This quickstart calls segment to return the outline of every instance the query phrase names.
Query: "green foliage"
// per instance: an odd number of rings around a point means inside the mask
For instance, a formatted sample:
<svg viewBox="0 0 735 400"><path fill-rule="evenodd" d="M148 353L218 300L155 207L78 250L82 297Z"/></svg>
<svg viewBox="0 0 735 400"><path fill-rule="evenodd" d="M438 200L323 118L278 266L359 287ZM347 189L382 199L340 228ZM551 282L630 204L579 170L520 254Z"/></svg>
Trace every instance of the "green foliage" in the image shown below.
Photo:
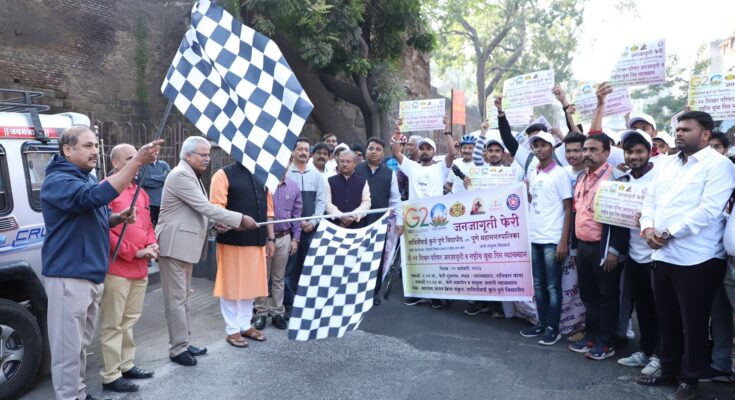
<svg viewBox="0 0 735 400"><path fill-rule="evenodd" d="M147 67L149 59L147 38L148 32L146 21L141 15L136 20L134 30L134 34L136 47L134 55L134 59L136 78L136 87L135 91L137 99L141 104L145 104L148 102L147 77Z"/></svg>

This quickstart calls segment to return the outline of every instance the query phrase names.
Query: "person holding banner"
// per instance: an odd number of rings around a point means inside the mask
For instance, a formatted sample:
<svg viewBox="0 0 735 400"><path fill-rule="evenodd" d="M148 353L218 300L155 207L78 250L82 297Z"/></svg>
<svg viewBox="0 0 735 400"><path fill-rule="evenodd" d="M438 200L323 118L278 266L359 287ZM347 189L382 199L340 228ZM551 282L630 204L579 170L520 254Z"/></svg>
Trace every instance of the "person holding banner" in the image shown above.
<svg viewBox="0 0 735 400"><path fill-rule="evenodd" d="M549 346L561 339L559 324L561 313L562 299L561 264L567 256L572 212L572 188L566 172L553 161L554 139L548 132L541 132L528 139L540 164L529 175L530 210L529 215L529 225L532 250L531 254L535 295L539 324L522 330L521 335L525 337L543 336L537 343Z"/></svg>
<svg viewBox="0 0 735 400"><path fill-rule="evenodd" d="M714 296L725 275L725 252L722 241L724 226L723 210L735 186L735 166L725 157L720 155L708 145L715 125L711 116L705 112L691 111L677 116L676 145L681 151L678 157L669 157L651 184L646 195L640 221L643 236L653 251L652 258L655 263L653 286L662 338L662 349L660 357L662 372L660 376L640 376L635 381L643 385L678 385L675 395L675 399L691 399L695 397L700 374L707 366L707 335L709 319Z"/></svg>
<svg viewBox="0 0 735 400"><path fill-rule="evenodd" d="M444 134L447 148L447 154L443 163L434 163L433 157L436 151L436 144L429 138L422 138L418 144L419 162L413 161L402 155L400 143L403 137L400 131L401 120L397 122L398 128L392 139L392 153L399 163L400 169L409 179L409 200L432 197L442 196L446 179L454 160L454 145L451 128L448 117L444 116L445 130ZM405 298L404 305L415 305L421 303L425 299L411 298ZM445 308L447 303L443 300L433 300L432 307L438 309Z"/></svg>

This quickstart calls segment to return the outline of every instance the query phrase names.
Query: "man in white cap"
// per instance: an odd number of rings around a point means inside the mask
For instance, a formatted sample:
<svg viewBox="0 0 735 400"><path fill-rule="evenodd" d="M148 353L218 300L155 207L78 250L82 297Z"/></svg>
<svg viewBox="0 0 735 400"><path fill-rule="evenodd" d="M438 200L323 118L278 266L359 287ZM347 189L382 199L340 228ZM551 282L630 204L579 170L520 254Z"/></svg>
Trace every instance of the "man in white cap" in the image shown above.
<svg viewBox="0 0 735 400"><path fill-rule="evenodd" d="M630 130L640 130L646 133L653 139L657 137L658 133L656 127L656 123L653 117L650 115L641 113L631 115L627 123L627 128Z"/></svg>
<svg viewBox="0 0 735 400"><path fill-rule="evenodd" d="M417 143L419 163L409 159L402 154L400 144L404 137L397 129L392 140L392 153L400 165L400 169L409 179L409 200L439 196L443 196L444 184L454 160L454 144L449 119L445 116L444 121L446 127L444 133L447 149L447 154L444 162L434 163L433 158L437 148L433 140L429 138L423 138ZM425 299L407 298L403 301L407 305L416 305ZM435 300L432 305L435 308L444 308L447 302ZM398 120L398 128L400 129L401 120Z"/></svg>
<svg viewBox="0 0 735 400"><path fill-rule="evenodd" d="M651 161L655 163L656 162L670 155L676 154L678 151L675 145L674 139L671 135L662 132L663 133L658 133L656 137L652 139L655 150L653 150L656 154L651 157Z"/></svg>
<svg viewBox="0 0 735 400"><path fill-rule="evenodd" d="M572 212L572 187L566 171L553 160L555 140L551 134L543 131L529 138L529 143L539 163L528 175L531 200L529 215L529 231L532 248L531 254L535 297L539 324L521 330L521 335L525 337L543 336L537 343L550 346L562 338L559 328L562 302L562 289L561 282L562 272L561 263L566 259L568 252L568 243Z"/></svg>

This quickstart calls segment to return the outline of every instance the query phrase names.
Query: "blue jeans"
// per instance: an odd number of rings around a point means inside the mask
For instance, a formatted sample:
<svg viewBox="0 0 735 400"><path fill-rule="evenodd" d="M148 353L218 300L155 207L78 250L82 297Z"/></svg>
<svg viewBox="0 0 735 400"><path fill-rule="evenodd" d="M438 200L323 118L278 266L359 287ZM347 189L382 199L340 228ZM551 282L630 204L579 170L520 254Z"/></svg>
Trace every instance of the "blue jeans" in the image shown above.
<svg viewBox="0 0 735 400"><path fill-rule="evenodd" d="M555 332L559 332L559 325L562 301L561 270L561 263L556 262L556 244L538 244L532 243L532 264L534 284L534 288L539 324L544 327L552 328Z"/></svg>

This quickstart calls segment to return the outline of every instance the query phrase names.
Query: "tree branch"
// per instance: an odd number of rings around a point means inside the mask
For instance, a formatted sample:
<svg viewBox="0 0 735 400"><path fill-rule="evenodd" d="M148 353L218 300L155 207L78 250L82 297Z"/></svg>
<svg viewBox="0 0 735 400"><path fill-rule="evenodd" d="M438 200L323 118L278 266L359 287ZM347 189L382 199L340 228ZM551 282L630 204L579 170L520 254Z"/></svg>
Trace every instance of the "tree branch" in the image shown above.
<svg viewBox="0 0 735 400"><path fill-rule="evenodd" d="M472 41L475 52L479 58L482 53L482 49L479 36L476 29L471 25L469 23L462 15L458 15L458 20L463 27L467 32L471 41Z"/></svg>
<svg viewBox="0 0 735 400"><path fill-rule="evenodd" d="M525 21L522 22L521 29L521 41L515 49L513 53L506 63L502 66L495 66L490 70L494 72L494 76L486 86L484 92L486 98L491 95L495 87L505 72L511 70L511 68L518 60L522 54L525 43L526 30L525 29Z"/></svg>
<svg viewBox="0 0 735 400"><path fill-rule="evenodd" d="M359 88L356 86L348 84L337 79L333 76L320 72L318 74L320 80L328 90L341 99L355 105L359 105L363 103L362 96Z"/></svg>

